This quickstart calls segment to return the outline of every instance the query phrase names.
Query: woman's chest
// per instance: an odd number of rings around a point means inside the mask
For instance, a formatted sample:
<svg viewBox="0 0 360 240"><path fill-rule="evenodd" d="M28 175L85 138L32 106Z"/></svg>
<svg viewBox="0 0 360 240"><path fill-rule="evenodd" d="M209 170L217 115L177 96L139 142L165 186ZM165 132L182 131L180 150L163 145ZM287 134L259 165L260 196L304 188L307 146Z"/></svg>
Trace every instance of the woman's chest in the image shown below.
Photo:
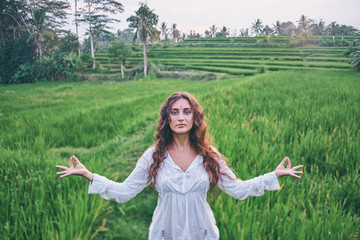
<svg viewBox="0 0 360 240"><path fill-rule="evenodd" d="M157 191L166 193L168 192L180 194L185 194L193 192L201 192L206 193L209 189L210 185L208 175L205 170L202 163L202 158L200 157L199 159L195 159L187 169L185 172L178 166L172 161L165 159L161 168L160 168L158 173L156 187Z"/></svg>

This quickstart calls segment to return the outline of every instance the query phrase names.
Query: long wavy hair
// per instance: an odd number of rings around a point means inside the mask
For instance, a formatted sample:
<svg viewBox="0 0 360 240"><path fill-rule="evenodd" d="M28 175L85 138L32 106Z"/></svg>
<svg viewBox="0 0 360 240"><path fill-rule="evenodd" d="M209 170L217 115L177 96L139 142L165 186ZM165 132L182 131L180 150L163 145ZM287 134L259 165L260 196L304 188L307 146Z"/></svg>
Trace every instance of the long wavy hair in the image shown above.
<svg viewBox="0 0 360 240"><path fill-rule="evenodd" d="M193 113L193 125L190 131L190 144L195 150L197 154L201 154L203 158L203 165L209 177L209 180L212 186L217 184L221 175L225 175L231 178L228 174L220 172L220 168L219 159L222 158L226 164L226 160L210 145L210 137L206 134L207 126L204 119L204 113L203 109L195 98L190 94L186 92L176 92L168 97L161 108L157 132L155 136L156 140L155 146L155 150L153 154L153 162L149 169L148 182L154 185L156 184L156 177L159 169L166 156L167 149L173 141L173 133L169 125L170 118L169 114L172 106L177 100L182 98L188 101Z"/></svg>

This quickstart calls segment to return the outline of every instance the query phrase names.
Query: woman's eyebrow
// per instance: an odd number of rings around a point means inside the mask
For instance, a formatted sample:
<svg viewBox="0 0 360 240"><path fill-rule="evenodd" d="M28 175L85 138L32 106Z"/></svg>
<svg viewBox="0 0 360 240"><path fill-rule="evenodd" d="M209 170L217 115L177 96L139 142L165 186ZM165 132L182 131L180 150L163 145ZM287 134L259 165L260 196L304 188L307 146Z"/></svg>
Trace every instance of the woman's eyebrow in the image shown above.
<svg viewBox="0 0 360 240"><path fill-rule="evenodd" d="M183 110L191 110L191 108L190 107L187 107L183 108ZM179 108L171 108L171 110L179 110Z"/></svg>

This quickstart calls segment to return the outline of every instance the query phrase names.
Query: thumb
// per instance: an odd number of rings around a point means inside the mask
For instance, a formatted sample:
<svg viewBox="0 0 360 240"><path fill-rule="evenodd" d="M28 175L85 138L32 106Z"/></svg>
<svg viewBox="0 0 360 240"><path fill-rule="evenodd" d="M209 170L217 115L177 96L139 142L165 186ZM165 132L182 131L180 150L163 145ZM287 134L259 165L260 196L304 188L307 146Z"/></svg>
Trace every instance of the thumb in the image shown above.
<svg viewBox="0 0 360 240"><path fill-rule="evenodd" d="M279 167L284 166L285 162L286 164L287 158L286 156L280 163L278 166Z"/></svg>

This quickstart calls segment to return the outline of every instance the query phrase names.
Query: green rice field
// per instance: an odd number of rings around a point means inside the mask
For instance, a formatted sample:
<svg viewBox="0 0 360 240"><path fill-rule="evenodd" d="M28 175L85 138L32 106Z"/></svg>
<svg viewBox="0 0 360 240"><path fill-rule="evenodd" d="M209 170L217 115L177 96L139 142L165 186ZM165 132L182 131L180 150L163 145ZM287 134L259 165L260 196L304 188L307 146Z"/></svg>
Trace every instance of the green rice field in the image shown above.
<svg viewBox="0 0 360 240"><path fill-rule="evenodd" d="M343 55L347 45L351 47L356 37L352 36L340 37L335 38L323 36L321 37L312 37L306 40L308 45L302 47L300 39L292 39L288 37L274 36L270 39L261 35L261 37L216 38L188 39L182 42L176 43L161 43L150 45L148 55L150 62L156 65L158 70L167 71L184 71L193 70L212 73L229 74L227 75L243 76L256 75L260 66L268 71L297 70L335 69L340 70L347 70L351 69L348 58ZM97 61L107 72L110 76L121 73L118 65L110 63L107 52L105 51L96 54ZM128 58L125 65L128 73L132 72L143 60L143 53L141 47L135 51L133 56ZM330 43L325 46L318 45L325 42Z"/></svg>
<svg viewBox="0 0 360 240"><path fill-rule="evenodd" d="M0 239L147 239L148 229L157 198L152 189L146 189L132 200L122 204L101 199L98 195L87 195L88 181L79 177L59 178L55 165L66 165L73 154L90 170L117 181L123 181L133 169L139 156L152 144L160 107L165 98L176 91L188 91L196 97L204 108L213 143L226 158L240 179L248 179L274 170L284 157L288 156L294 166L304 164L302 179L285 177L280 179L281 189L256 198L249 198L243 201L237 200L216 189L208 193L208 200L216 218L222 239L359 239L360 229L360 93L360 75L352 70L336 47L327 49L306 47L299 49L288 48L289 55L276 54L271 48L248 49L249 59L242 58L246 52L233 54L238 60L217 60L212 57L206 57L207 50L201 50L194 58L182 56L190 69L202 69L210 70L227 69L235 72L226 78L210 81L148 78L134 81L116 82L55 82L18 85L0 85ZM161 56L161 50L151 50L150 59L174 66L181 63L174 47ZM252 66L261 64L268 66L269 71L263 74L238 74L237 71L255 71ZM262 58L258 62L253 52L269 51L269 55L258 55ZM311 58L316 60L275 60L275 58ZM220 50L214 49L214 56L221 57ZM339 59L327 61L318 59Z"/></svg>

